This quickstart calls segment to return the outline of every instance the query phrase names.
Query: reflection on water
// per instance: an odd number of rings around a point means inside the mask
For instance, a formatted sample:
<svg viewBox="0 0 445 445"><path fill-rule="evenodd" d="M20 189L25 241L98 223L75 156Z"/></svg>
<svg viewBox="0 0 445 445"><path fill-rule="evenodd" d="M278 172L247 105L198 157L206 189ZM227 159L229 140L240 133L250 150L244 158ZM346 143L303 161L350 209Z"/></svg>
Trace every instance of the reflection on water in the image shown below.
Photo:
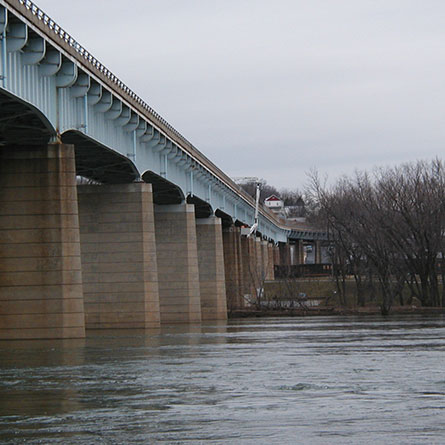
<svg viewBox="0 0 445 445"><path fill-rule="evenodd" d="M178 326L150 332L138 331L89 331L87 340L0 342L0 444L36 443L116 444L127 443L308 443L312 444L419 443L445 443L445 317L406 316L387 318L326 317L258 319L190 327Z"/></svg>

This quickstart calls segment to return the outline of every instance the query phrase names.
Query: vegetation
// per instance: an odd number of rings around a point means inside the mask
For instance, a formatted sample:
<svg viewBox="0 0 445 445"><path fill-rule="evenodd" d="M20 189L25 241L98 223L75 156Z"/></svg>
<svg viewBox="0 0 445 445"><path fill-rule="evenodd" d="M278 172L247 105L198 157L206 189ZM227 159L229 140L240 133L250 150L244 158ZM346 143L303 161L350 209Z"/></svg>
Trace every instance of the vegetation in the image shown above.
<svg viewBox="0 0 445 445"><path fill-rule="evenodd" d="M279 197L283 200L285 206L298 206L303 195L298 189L288 189L284 188L279 190L275 187L271 185L267 184L267 180L261 179L258 181L261 183L260 194L260 202L263 203L266 198L272 195L275 195ZM251 196L255 199L256 193L256 182L254 181L243 183L239 186Z"/></svg>
<svg viewBox="0 0 445 445"><path fill-rule="evenodd" d="M327 187L314 172L310 175L311 218L327 228L333 244L332 255L338 294L341 303L345 303L347 276L354 276L357 302L360 307L366 304L366 296L377 290L381 297L380 305L382 314L387 314L396 300L400 305L409 304L415 296L423 306L445 306L445 292L442 285L445 275L444 263L445 207L445 167L443 162L437 159L429 163L420 161L392 168L377 169L372 175L358 171L353 177L345 177L337 181L333 187ZM410 296L405 296L408 287Z"/></svg>

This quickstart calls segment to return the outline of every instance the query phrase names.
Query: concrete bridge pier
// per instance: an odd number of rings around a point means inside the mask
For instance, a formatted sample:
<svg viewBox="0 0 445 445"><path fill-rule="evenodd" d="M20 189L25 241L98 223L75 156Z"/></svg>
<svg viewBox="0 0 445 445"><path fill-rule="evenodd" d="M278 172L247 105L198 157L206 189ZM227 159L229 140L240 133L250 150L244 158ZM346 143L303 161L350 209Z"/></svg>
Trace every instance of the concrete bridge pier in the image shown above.
<svg viewBox="0 0 445 445"><path fill-rule="evenodd" d="M275 278L275 266L280 266L281 264L280 253L279 249L279 245L275 244L273 246L274 265L274 280Z"/></svg>
<svg viewBox="0 0 445 445"><path fill-rule="evenodd" d="M196 323L201 321L200 280L198 264L197 239L194 204L181 204L155 205L155 231L158 273L159 295L161 323Z"/></svg>
<svg viewBox="0 0 445 445"><path fill-rule="evenodd" d="M0 146L0 339L81 338L85 336L84 314L78 212L74 150L73 145L51 144L46 146Z"/></svg>
<svg viewBox="0 0 445 445"><path fill-rule="evenodd" d="M266 279L272 281L275 279L275 274L274 270L275 262L274 248L274 244L270 242L268 242L267 247L267 254L268 258L267 263L267 268Z"/></svg>
<svg viewBox="0 0 445 445"><path fill-rule="evenodd" d="M322 262L322 255L321 242L320 240L316 240L315 242L314 240L315 258L315 264L321 264Z"/></svg>
<svg viewBox="0 0 445 445"><path fill-rule="evenodd" d="M244 308L244 301L243 297L245 284L245 278L243 270L244 266L243 262L241 234L241 229L233 225L223 229L223 238L224 258L227 305L229 311L235 309Z"/></svg>
<svg viewBox="0 0 445 445"><path fill-rule="evenodd" d="M257 258L257 242L255 238L251 237L241 236L241 253L243 268L242 272L243 278L243 300L245 296L249 296L251 299L256 297L256 289L258 280L257 277L257 265L258 267Z"/></svg>
<svg viewBox="0 0 445 445"><path fill-rule="evenodd" d="M270 279L268 278L270 273L269 267L270 267L269 257L268 246L268 241L263 240L260 242L261 260L262 260L261 265L260 274L263 282L264 281Z"/></svg>
<svg viewBox="0 0 445 445"><path fill-rule="evenodd" d="M227 307L225 277L223 244L221 219L214 216L207 218L200 218L196 219L197 250L198 256L199 275L201 310L202 320L223 320L227 319Z"/></svg>
<svg viewBox="0 0 445 445"><path fill-rule="evenodd" d="M248 237L240 234L240 230L233 226L224 230L224 247L227 293L229 304L229 310L243 308L246 302L244 296L253 301L257 296L257 290L264 285L264 280L275 280L274 266L279 263L280 252L278 247L267 241L262 240L258 237Z"/></svg>
<svg viewBox="0 0 445 445"><path fill-rule="evenodd" d="M274 248L273 243L263 240L261 244L262 266L261 273L264 278L262 279L269 281L274 281L274 264L275 266Z"/></svg>
<svg viewBox="0 0 445 445"><path fill-rule="evenodd" d="M291 264L291 256L290 247L289 243L286 243L280 242L278 247L279 251L279 258L280 256L279 264L282 266L290 266Z"/></svg>
<svg viewBox="0 0 445 445"><path fill-rule="evenodd" d="M302 240L298 240L296 243L295 262L296 260L295 264L305 264L305 256L304 243Z"/></svg>
<svg viewBox="0 0 445 445"><path fill-rule="evenodd" d="M258 289L260 283L262 280L265 273L266 268L264 267L263 254L263 243L260 237L255 237L254 239L255 243L254 252L255 257L255 261L254 266L252 271L254 276L255 285Z"/></svg>
<svg viewBox="0 0 445 445"><path fill-rule="evenodd" d="M86 327L92 329L121 328L159 328L160 320L157 263L152 189L150 184L140 183L110 185L82 185L78 187L82 260L86 322Z"/></svg>

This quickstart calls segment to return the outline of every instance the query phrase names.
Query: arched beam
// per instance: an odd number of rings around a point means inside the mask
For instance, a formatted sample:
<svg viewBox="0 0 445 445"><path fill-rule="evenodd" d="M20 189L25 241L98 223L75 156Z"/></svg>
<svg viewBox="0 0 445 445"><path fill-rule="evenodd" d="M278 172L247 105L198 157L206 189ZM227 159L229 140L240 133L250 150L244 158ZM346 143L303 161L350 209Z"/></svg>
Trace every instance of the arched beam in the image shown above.
<svg viewBox="0 0 445 445"><path fill-rule="evenodd" d="M233 225L235 223L234 222L231 216L228 214L219 209L216 209L215 214L215 216L219 217L222 221L223 228L224 227L229 227Z"/></svg>
<svg viewBox="0 0 445 445"><path fill-rule="evenodd" d="M31 105L4 91L0 90L0 144L33 145L45 145L56 132L46 117L36 108Z"/></svg>
<svg viewBox="0 0 445 445"><path fill-rule="evenodd" d="M213 210L209 203L201 199L194 195L188 195L186 200L188 204L193 204L195 207L195 214L196 218L207 218L213 215Z"/></svg>
<svg viewBox="0 0 445 445"><path fill-rule="evenodd" d="M101 145L89 138L84 134L75 130L66 131L62 136L62 141L67 144L74 144L75 148L76 162L76 174L97 181L104 183L129 183L133 182L139 178L139 174L133 163L126 157L106 147Z"/></svg>
<svg viewBox="0 0 445 445"><path fill-rule="evenodd" d="M183 193L181 189L173 183L162 177L152 171L146 171L141 176L144 182L152 184L153 196L153 202L158 205L179 204L183 202L185 198Z"/></svg>

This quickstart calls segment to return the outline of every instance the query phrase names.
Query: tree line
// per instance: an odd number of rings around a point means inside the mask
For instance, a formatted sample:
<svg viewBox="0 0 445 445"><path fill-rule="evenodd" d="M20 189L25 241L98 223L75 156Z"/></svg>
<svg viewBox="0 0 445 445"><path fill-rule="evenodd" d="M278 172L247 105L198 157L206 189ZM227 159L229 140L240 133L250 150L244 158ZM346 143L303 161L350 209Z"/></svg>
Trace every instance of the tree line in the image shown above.
<svg viewBox="0 0 445 445"><path fill-rule="evenodd" d="M445 248L445 164L438 159L430 162L420 161L399 166L376 169L372 175L365 172L356 172L352 177L343 177L330 187L323 183L316 172L311 172L308 193L311 204L311 219L327 229L332 243L331 251L340 302L345 302L347 277L354 276L356 305L366 305L365 295L375 295L374 290L379 289L381 312L387 315L395 301L402 305L411 303L414 296L424 306L445 306L445 273L443 260Z"/></svg>
<svg viewBox="0 0 445 445"><path fill-rule="evenodd" d="M300 200L303 199L303 194L300 190L296 189L292 189L284 188L278 189L274 186L267 183L266 179L260 179L257 181L261 184L260 187L260 202L263 203L266 198L272 195L275 195L283 200L285 206L296 206L300 204ZM253 181L250 181L245 183L239 184L241 188L254 198L255 198L256 194L256 186L257 182Z"/></svg>

